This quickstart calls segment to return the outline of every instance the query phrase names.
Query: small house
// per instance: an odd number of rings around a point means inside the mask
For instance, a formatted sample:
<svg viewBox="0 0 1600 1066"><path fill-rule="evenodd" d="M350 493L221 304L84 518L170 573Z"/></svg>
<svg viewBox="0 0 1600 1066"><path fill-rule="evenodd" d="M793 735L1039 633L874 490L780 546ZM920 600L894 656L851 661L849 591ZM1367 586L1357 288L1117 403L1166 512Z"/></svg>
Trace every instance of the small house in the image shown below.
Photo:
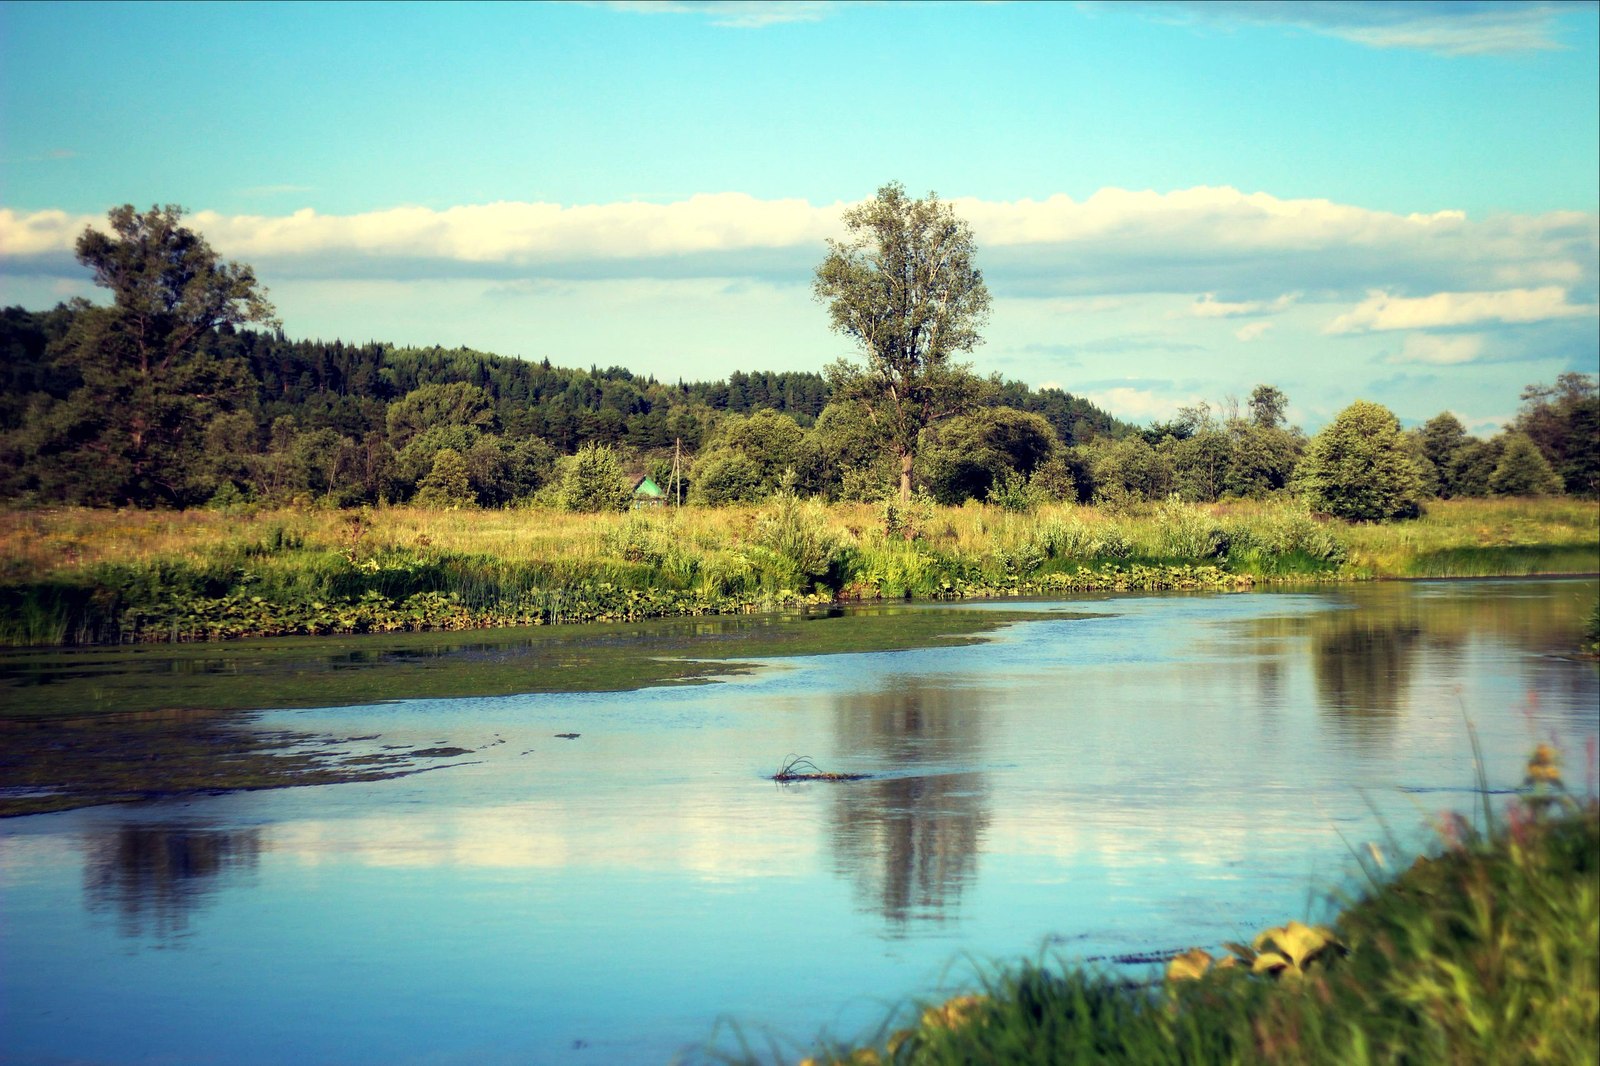
<svg viewBox="0 0 1600 1066"><path fill-rule="evenodd" d="M665 493L647 474L638 476L633 479L632 498L632 508L664 506L668 501Z"/></svg>

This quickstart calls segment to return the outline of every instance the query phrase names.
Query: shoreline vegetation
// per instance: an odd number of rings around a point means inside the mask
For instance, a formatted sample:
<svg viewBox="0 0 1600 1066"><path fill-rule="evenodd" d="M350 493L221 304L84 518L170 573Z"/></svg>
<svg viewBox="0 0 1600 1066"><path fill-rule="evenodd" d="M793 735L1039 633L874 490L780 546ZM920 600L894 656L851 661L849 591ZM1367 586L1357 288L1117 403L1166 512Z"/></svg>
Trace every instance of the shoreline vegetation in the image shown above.
<svg viewBox="0 0 1600 1066"><path fill-rule="evenodd" d="M1377 844L1357 856L1368 888L1358 895L1334 895L1330 902L1343 905L1330 927L1293 922L1261 932L1250 944L1227 944L1220 959L1197 947L1169 959L1163 976L1149 982L1071 962L1030 961L989 971L982 991L921 1007L909 1028L882 1031L857 1047L824 1040L802 1066L931 1066L980 1062L997 1066L1051 1062L1332 1064L1363 1063L1591 1063L1600 1033L1600 805L1592 795L1580 802L1562 788L1555 753L1541 744L1528 764L1528 782L1502 815L1495 815L1480 776L1483 809L1471 818L1446 813L1439 822L1440 845L1396 872ZM740 1055L716 1054L721 1060L765 1061L746 1044Z"/></svg>
<svg viewBox="0 0 1600 1066"><path fill-rule="evenodd" d="M750 613L834 604L1039 596L1089 591L1240 590L1260 585L1400 578L1532 576L1600 573L1600 510L1592 501L1566 498L1436 500L1414 521L1367 523L1326 518L1293 501L1130 504L1112 508L1059 504L1019 511L992 505L827 504L782 494L762 505L578 514L541 509L235 509L164 511L73 508L0 510L0 646L23 647L204 642L278 636L447 631Z"/></svg>

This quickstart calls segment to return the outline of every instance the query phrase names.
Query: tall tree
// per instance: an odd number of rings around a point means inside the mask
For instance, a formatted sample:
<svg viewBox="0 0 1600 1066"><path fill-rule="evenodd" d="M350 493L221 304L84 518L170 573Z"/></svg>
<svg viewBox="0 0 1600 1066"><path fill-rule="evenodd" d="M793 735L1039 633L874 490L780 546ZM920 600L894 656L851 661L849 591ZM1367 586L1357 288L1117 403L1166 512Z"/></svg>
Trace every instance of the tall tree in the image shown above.
<svg viewBox="0 0 1600 1066"><path fill-rule="evenodd" d="M1260 383L1253 389L1248 402L1252 421L1256 426L1267 429L1278 428L1283 422L1288 401L1285 394L1275 386Z"/></svg>
<svg viewBox="0 0 1600 1066"><path fill-rule="evenodd" d="M1600 493L1600 390L1595 375L1571 372L1560 374L1554 386L1530 385L1522 392L1522 405L1515 422L1515 428L1532 439L1562 479L1569 494L1593 496Z"/></svg>
<svg viewBox="0 0 1600 1066"><path fill-rule="evenodd" d="M923 428L972 407L984 385L966 366L950 362L952 353L970 351L982 342L978 329L986 323L991 299L975 260L971 227L933 193L921 200L908 198L901 183L882 185L875 197L844 213L848 241L828 240L829 253L815 271L814 297L828 306L832 328L858 342L867 357L864 368L841 359L828 369L836 400L858 400L884 432L899 462L901 501L909 501L918 439Z"/></svg>
<svg viewBox="0 0 1600 1066"><path fill-rule="evenodd" d="M1439 497L1448 498L1463 494L1457 477L1459 456L1472 440L1454 413L1443 411L1421 427L1421 446L1423 454L1432 465L1436 475L1433 489Z"/></svg>
<svg viewBox="0 0 1600 1066"><path fill-rule="evenodd" d="M274 312L250 267L221 260L201 236L180 224L183 209L170 205L139 213L127 204L109 212L110 234L87 227L76 243L77 257L112 294L112 306L98 308L80 300L71 330L63 342L63 360L79 372L84 385L68 398L69 416L62 423L71 439L54 441L59 456L78 466L98 466L107 502L188 504L202 493L203 445L207 425L243 402L252 390L247 368L240 358L212 354L207 345L215 333L249 322L275 325Z"/></svg>

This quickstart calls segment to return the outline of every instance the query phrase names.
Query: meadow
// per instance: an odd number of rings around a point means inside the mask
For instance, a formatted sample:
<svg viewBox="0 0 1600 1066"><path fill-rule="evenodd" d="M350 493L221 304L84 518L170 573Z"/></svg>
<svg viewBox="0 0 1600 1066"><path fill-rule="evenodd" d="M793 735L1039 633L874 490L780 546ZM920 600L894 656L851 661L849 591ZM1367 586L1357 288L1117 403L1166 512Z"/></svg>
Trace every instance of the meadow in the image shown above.
<svg viewBox="0 0 1600 1066"><path fill-rule="evenodd" d="M977 504L952 507L820 503L782 495L760 506L642 510L615 514L573 514L543 509L478 510L414 508L149 511L70 508L0 511L0 643L17 646L211 640L276 635L449 630L747 612L826 602L1043 595L1098 589L1233 589L1274 582L1591 573L1600 570L1600 511L1592 502L1567 499L1434 500L1416 521L1354 524L1320 516L1289 500L1193 505L1173 501L1111 510L1065 504L1018 511Z"/></svg>

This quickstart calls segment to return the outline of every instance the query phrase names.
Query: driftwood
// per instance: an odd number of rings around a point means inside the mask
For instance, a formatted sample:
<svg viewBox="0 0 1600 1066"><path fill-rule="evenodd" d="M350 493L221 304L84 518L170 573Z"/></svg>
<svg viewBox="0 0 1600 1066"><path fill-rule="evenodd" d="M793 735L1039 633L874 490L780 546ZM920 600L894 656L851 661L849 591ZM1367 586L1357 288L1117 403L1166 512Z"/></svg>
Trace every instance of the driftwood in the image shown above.
<svg viewBox="0 0 1600 1066"><path fill-rule="evenodd" d="M871 774L825 772L819 769L810 757L790 754L771 779L781 783L804 781L850 781L868 779Z"/></svg>

